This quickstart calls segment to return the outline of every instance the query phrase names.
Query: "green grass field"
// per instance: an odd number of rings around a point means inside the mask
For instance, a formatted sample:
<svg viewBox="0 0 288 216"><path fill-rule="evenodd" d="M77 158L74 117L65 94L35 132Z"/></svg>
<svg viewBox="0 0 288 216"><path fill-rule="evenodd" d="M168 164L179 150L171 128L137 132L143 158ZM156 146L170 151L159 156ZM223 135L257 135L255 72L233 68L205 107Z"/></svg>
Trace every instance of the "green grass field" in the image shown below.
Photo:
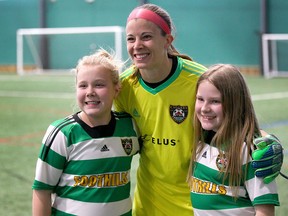
<svg viewBox="0 0 288 216"><path fill-rule="evenodd" d="M41 145L41 141L46 129L51 122L59 118L63 117L76 111L74 95L74 77L69 75L65 76L46 76L42 75L34 76L26 76L20 77L16 75L6 75L2 74L0 77L0 121L1 125L0 136L0 165L1 177L0 186L1 190L0 195L0 202L1 204L0 215L11 216L25 216L31 215L31 206L32 192L31 187L34 177L35 164L39 151ZM254 104L261 127L266 131L276 135L281 139L287 158L288 140L287 142L288 122L288 78L277 78L268 80L258 77L247 77L247 81L250 89L253 96ZM278 176L277 180L281 206L276 208L276 215L284 215L288 210L288 192L285 185L288 181ZM137 156L133 164L132 182L134 188L135 182L135 171L137 167ZM286 157L281 171L288 174L288 162Z"/></svg>

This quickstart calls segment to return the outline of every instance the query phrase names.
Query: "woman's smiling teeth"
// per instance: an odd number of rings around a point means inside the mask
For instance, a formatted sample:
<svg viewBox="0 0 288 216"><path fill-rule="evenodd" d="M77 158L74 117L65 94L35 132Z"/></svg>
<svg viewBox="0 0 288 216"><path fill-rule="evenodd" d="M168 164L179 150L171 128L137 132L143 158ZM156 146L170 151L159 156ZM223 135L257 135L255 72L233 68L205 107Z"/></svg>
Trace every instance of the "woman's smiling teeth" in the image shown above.
<svg viewBox="0 0 288 216"><path fill-rule="evenodd" d="M85 104L90 105L95 105L100 104L100 101L88 101L86 102L85 103Z"/></svg>
<svg viewBox="0 0 288 216"><path fill-rule="evenodd" d="M202 115L202 118L206 120L211 120L215 118L212 116L206 116Z"/></svg>
<svg viewBox="0 0 288 216"><path fill-rule="evenodd" d="M146 57L147 56L149 55L147 54L136 54L133 56L137 59L141 59L140 60Z"/></svg>

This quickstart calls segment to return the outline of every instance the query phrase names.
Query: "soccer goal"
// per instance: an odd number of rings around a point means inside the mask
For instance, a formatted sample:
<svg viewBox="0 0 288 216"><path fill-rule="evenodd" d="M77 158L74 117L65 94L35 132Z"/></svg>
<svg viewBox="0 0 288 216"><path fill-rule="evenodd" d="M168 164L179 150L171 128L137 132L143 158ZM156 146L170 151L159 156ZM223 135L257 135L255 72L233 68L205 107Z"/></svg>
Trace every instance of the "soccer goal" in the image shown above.
<svg viewBox="0 0 288 216"><path fill-rule="evenodd" d="M262 37L262 48L263 62L263 66L264 76L267 78L278 77L288 77L288 34L263 34Z"/></svg>
<svg viewBox="0 0 288 216"><path fill-rule="evenodd" d="M122 50L125 45L124 38L124 28L120 26L98 26L96 27L47 28L41 28L19 29L17 31L17 43L16 47L17 51L17 73L20 75L31 74L54 73L58 74L69 73L76 65L78 60L85 55L92 54L96 49L103 48L109 51L114 51L117 59L123 60Z"/></svg>

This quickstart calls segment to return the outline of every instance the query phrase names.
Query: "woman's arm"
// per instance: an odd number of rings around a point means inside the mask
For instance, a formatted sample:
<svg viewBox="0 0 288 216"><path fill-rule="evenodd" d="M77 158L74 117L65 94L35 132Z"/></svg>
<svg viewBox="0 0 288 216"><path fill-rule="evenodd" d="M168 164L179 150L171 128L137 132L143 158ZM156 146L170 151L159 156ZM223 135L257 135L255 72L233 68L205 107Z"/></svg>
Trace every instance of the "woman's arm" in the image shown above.
<svg viewBox="0 0 288 216"><path fill-rule="evenodd" d="M51 197L52 191L48 190L33 190L32 205L32 215L35 216L50 216L51 214Z"/></svg>
<svg viewBox="0 0 288 216"><path fill-rule="evenodd" d="M275 215L274 208L275 208L274 205L257 205L255 206L256 216L273 216Z"/></svg>

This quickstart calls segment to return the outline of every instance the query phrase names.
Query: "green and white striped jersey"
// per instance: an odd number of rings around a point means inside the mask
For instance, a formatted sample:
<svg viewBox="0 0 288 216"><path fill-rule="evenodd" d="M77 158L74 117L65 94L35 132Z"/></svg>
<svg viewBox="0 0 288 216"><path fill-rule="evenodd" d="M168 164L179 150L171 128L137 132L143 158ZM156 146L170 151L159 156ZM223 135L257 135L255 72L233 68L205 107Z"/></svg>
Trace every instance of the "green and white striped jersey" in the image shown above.
<svg viewBox="0 0 288 216"><path fill-rule="evenodd" d="M251 165L251 157L244 161L242 166L243 170L248 162L248 169L245 181L240 185L237 200L233 197L231 188L228 183L228 179L223 183L223 172L222 174L218 171L228 164L225 158L220 158L219 151L218 149L208 144L206 144L204 148L197 157L197 160L194 171L194 176L191 177L191 201L195 216L201 215L214 216L237 215L254 216L255 212L254 205L269 204L277 206L279 205L276 183L274 181L269 184L264 184L263 179L259 178L254 175L254 170ZM242 155L246 159L247 147L244 143Z"/></svg>
<svg viewBox="0 0 288 216"><path fill-rule="evenodd" d="M53 215L106 215L131 215L130 180L130 171L132 158L139 150L139 145L136 130L133 122L130 116L126 114L113 113L112 118L109 124L92 128L87 125L80 119L76 113L64 119L56 121L50 125L43 139L42 148L37 163L34 183L32 188L35 190L51 190L55 193L55 197L52 207Z"/></svg>

